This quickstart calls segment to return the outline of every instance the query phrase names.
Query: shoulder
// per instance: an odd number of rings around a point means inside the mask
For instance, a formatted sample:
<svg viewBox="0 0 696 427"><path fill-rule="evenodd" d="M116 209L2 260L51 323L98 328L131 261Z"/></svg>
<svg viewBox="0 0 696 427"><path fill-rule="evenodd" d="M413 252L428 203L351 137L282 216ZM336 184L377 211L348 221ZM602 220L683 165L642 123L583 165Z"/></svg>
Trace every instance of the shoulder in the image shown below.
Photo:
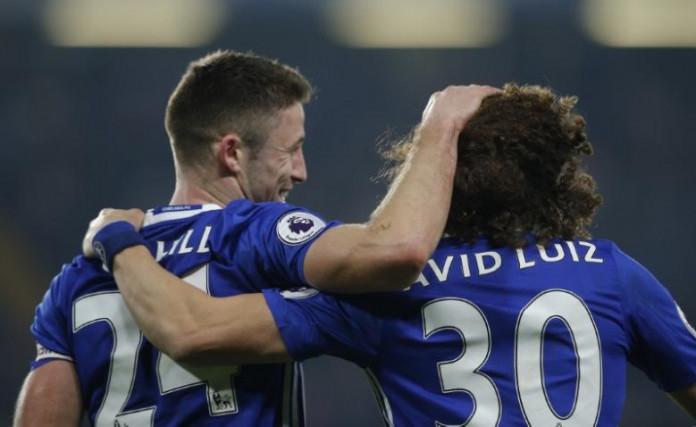
<svg viewBox="0 0 696 427"><path fill-rule="evenodd" d="M91 289L95 289L100 284L113 282L110 278L110 274L103 270L101 262L97 259L89 259L82 256L78 256L73 259L71 263L63 265L60 272L52 279L49 289L44 300L44 304L48 298L53 305L68 306L72 301Z"/></svg>
<svg viewBox="0 0 696 427"><path fill-rule="evenodd" d="M291 212L302 212L320 217L319 215L306 208L287 203L279 202L263 202L255 203L246 199L238 199L225 206L224 210L224 214L228 216L233 216L239 218L251 218L262 219L267 218L276 219L285 214Z"/></svg>
<svg viewBox="0 0 696 427"><path fill-rule="evenodd" d="M63 265L60 272L54 277L51 286L72 286L88 280L97 276L109 274L103 270L101 263L97 258L89 259L81 255L76 257L69 263Z"/></svg>
<svg viewBox="0 0 696 427"><path fill-rule="evenodd" d="M610 254L612 260L615 266L618 275L620 279L625 280L637 279L642 277L646 279L655 280L652 275L642 264L622 250L615 242L607 240L598 240L601 242L603 250Z"/></svg>
<svg viewBox="0 0 696 427"><path fill-rule="evenodd" d="M248 231L256 233L265 231L274 234L285 243L293 245L302 243L311 239L326 227L327 223L322 216L306 208L282 202L270 202L254 203L247 200L239 200L226 205L225 214L228 220L237 225L244 223L248 226Z"/></svg>
<svg viewBox="0 0 696 427"><path fill-rule="evenodd" d="M644 283L652 284L657 281L646 268L620 248L618 244L613 241L605 239L592 239L590 240L577 240L573 242L579 250L581 259L592 261L598 265L603 265L602 274L616 283L626 292L626 285L635 286Z"/></svg>
<svg viewBox="0 0 696 427"><path fill-rule="evenodd" d="M626 310L634 312L639 311L644 311L646 307L656 307L658 304L663 303L670 307L675 304L671 295L667 289L646 267L623 251L616 244L612 244L612 251L613 259L616 269L617 281L623 293L624 307ZM641 315L646 313L636 313Z"/></svg>
<svg viewBox="0 0 696 427"><path fill-rule="evenodd" d="M113 288L115 288L109 274L103 271L100 261L87 259L79 255L70 263L63 266L59 274L54 277L42 300L38 305L35 312L34 324L32 328L36 335L41 335L43 331L55 331L56 327L60 330L68 323L71 316L73 303L83 295L98 288L104 284L111 283ZM58 334L51 332L50 337Z"/></svg>

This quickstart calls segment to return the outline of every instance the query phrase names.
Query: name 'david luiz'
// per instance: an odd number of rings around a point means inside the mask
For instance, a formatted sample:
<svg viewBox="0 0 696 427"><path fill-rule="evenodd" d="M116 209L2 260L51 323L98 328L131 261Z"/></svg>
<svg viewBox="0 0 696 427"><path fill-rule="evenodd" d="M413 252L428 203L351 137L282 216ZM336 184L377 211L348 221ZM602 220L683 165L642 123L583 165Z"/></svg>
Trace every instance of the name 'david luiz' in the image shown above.
<svg viewBox="0 0 696 427"><path fill-rule="evenodd" d="M567 247L567 253L562 244L558 243L552 244L553 250L536 245L541 261L550 263L560 261L569 256L573 262L601 263L605 260L595 257L596 245L585 241L566 241L562 243ZM490 274L498 270L502 265L502 257L497 251L487 251L470 254L466 253L458 255L463 277L467 278L475 274L479 276ZM428 266L432 271L439 282L444 282L448 280L455 255L448 255L440 266L433 258L428 261ZM518 269L524 269L534 267L538 262L528 258L525 254L525 249L519 248L515 250ZM428 286L431 284L421 272L415 283L424 286ZM525 248L529 252L530 248ZM473 260L469 257L473 256Z"/></svg>

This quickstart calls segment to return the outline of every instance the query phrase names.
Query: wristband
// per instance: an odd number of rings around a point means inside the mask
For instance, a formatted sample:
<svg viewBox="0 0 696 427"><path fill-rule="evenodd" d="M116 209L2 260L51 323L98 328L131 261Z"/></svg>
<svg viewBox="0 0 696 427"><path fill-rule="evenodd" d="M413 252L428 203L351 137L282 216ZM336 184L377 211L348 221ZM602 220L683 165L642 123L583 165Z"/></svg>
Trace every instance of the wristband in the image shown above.
<svg viewBox="0 0 696 427"><path fill-rule="evenodd" d="M100 258L105 269L110 272L112 271L114 257L124 249L134 246L143 245L147 246L146 242L131 223L124 221L117 221L106 226L99 231L93 238L92 245L96 253Z"/></svg>

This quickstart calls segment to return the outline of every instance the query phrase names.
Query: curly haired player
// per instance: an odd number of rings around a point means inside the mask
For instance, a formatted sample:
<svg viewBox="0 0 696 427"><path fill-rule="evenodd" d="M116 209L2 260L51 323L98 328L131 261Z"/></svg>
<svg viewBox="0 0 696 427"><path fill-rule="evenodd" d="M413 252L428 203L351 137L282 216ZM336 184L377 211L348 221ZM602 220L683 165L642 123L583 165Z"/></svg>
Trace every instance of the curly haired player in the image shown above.
<svg viewBox="0 0 696 427"><path fill-rule="evenodd" d="M289 192L307 178L303 152L305 138L303 105L311 98L312 86L299 72L277 61L247 53L220 51L192 62L170 98L165 121L174 156L177 183L169 205L150 210L142 235L114 232L95 246L109 267L115 250L142 243L150 245L159 263L197 288L218 297L278 287L314 286L326 290L360 291L401 289L404 283L416 278L437 244L446 220L454 173L457 136L485 97L500 90L484 86L450 87L432 96L424 112L416 152L369 222L362 224L325 223L317 214L284 202ZM285 426L302 424L301 373L293 363L244 366L230 365L230 360L221 359L215 368L196 368L179 362L187 358L188 348L215 336L215 330L194 332L203 318L181 306L175 287L162 294L119 291L113 278L97 261L78 257L58 274L37 309L32 329L39 350L18 400L16 425L76 426L83 410L96 426L187 425ZM159 314L158 307L177 315L177 322L168 322L168 314L157 320L157 333L144 321L146 341L133 318ZM181 326L189 329L174 340L169 342L165 331L175 331ZM422 184L425 179L439 183L437 192ZM267 337L250 333L262 345ZM438 208L416 205L421 199ZM410 227L414 218L420 226Z"/></svg>
<svg viewBox="0 0 696 427"><path fill-rule="evenodd" d="M365 295L332 295L309 288L300 291L264 290L262 294L215 299L189 288L161 269L143 246L128 248L115 257L114 273L120 289L181 292L186 309L200 314L199 330L210 330L217 338L189 351L187 357L202 364L223 357L244 361L253 354L257 361L284 359L302 360L327 353L355 362L367 370L388 425L450 425L617 426L624 401L626 364L633 363L696 418L696 335L671 295L648 271L608 240L591 239L586 229L600 201L593 178L582 169L581 158L592 151L584 131L584 119L571 111L576 98L559 98L544 88L507 85L503 93L489 96L459 135L458 161L451 206L444 236L416 281L403 291ZM392 177L416 149L407 138L386 153L395 164L386 174ZM137 225L140 215L112 211L93 224L93 231L111 221L126 218ZM157 325L146 325L150 319L135 317L147 333L157 333ZM172 332L160 336L164 345L182 335ZM268 338L262 343L251 343L251 330ZM235 327L243 321L246 329Z"/></svg>

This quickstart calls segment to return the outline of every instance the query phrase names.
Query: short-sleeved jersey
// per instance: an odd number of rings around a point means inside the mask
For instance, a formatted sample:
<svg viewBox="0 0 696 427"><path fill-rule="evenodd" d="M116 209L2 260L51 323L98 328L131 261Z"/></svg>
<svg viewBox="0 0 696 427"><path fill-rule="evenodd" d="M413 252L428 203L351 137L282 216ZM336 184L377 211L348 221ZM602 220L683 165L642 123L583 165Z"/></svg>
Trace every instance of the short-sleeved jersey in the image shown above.
<svg viewBox="0 0 696 427"><path fill-rule="evenodd" d="M617 426L623 407L627 360L645 372L664 391L674 391L696 383L696 334L666 289L649 272L608 241L554 241L545 248L533 244L522 249L492 248L485 240L463 245L444 238L416 283L405 291L378 295L334 296L307 289L302 293L276 290L263 291L289 353L298 361L324 353L354 361L368 371L388 425L412 426L474 425L479 426Z"/></svg>
<svg viewBox="0 0 696 427"><path fill-rule="evenodd" d="M53 359L66 359L74 362L80 382L83 399L91 421L98 426L243 425L265 426L298 425L302 420L300 372L295 364L228 366L198 368L181 366L157 350L146 340L129 314L112 276L105 272L98 261L78 257L54 279L39 306L31 329L40 350L33 369ZM335 223L328 224L312 213L284 203L252 203L246 200L237 200L222 209L214 205L169 206L148 211L142 232L151 251L165 268L194 286L214 296L225 296L258 291L265 287L278 286L285 288L306 285L303 273L303 259L313 239Z"/></svg>

